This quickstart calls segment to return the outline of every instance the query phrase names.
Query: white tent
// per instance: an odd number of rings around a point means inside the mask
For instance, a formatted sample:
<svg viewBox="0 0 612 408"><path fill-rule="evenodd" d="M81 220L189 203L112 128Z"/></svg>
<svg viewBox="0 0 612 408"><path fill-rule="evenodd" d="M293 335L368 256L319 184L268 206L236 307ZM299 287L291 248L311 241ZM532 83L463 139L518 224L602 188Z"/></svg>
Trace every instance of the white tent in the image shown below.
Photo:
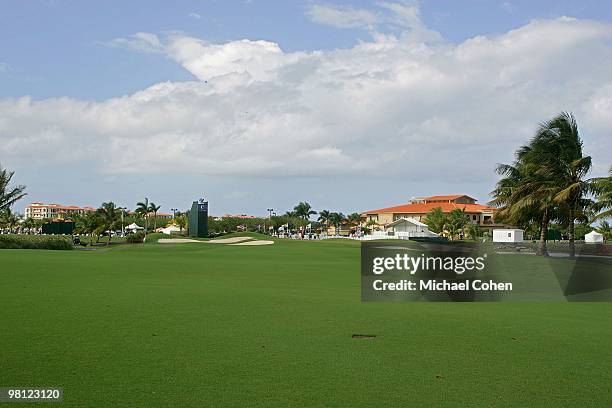
<svg viewBox="0 0 612 408"><path fill-rule="evenodd" d="M435 237L439 235L431 232L426 224L411 218L401 218L385 226L385 230L388 236L399 238L420 237Z"/></svg>
<svg viewBox="0 0 612 408"><path fill-rule="evenodd" d="M519 243L523 241L523 230L517 229L493 229L493 242Z"/></svg>
<svg viewBox="0 0 612 408"><path fill-rule="evenodd" d="M585 243L594 244L601 244L604 242L603 235L595 231L593 231L585 235Z"/></svg>
<svg viewBox="0 0 612 408"><path fill-rule="evenodd" d="M139 226L135 223L133 223L124 228L126 229L125 230L129 232L133 232L141 230L144 230L144 228Z"/></svg>

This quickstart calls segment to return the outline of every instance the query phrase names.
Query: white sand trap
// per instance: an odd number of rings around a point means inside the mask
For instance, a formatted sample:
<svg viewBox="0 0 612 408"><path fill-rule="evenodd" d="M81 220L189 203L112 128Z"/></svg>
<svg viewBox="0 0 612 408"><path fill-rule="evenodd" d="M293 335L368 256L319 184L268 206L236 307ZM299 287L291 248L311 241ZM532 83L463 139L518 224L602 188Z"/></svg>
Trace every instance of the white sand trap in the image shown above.
<svg viewBox="0 0 612 408"><path fill-rule="evenodd" d="M254 240L250 237L230 237L232 238L218 239L206 241L183 238L167 239L163 238L158 240L158 243L163 244L172 244L195 243L220 244L239 245L267 245L274 244L274 241L258 240Z"/></svg>
<svg viewBox="0 0 612 408"><path fill-rule="evenodd" d="M252 238L250 237L230 237L232 238L218 239L207 241L201 241L204 242L218 244L233 244L252 240Z"/></svg>
<svg viewBox="0 0 612 408"><path fill-rule="evenodd" d="M232 246L253 246L270 245L274 244L274 241L266 240L253 240L255 241L251 241L239 243L229 244Z"/></svg>
<svg viewBox="0 0 612 408"><path fill-rule="evenodd" d="M158 243L162 244L187 243L199 243L204 241L197 240L180 238L170 239L168 239L163 238L158 240Z"/></svg>

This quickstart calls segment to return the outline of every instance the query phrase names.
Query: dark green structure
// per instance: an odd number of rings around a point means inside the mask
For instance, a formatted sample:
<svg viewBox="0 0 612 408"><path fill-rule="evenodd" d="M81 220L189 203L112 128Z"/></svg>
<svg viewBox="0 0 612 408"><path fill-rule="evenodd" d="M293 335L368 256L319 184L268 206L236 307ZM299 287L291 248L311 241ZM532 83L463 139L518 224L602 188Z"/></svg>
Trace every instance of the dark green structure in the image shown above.
<svg viewBox="0 0 612 408"><path fill-rule="evenodd" d="M190 210L188 214L189 226L189 237L208 237L208 202L202 201L198 202L194 201Z"/></svg>
<svg viewBox="0 0 612 408"><path fill-rule="evenodd" d="M42 225L42 234L63 235L72 235L75 227L75 223L71 221L52 221Z"/></svg>

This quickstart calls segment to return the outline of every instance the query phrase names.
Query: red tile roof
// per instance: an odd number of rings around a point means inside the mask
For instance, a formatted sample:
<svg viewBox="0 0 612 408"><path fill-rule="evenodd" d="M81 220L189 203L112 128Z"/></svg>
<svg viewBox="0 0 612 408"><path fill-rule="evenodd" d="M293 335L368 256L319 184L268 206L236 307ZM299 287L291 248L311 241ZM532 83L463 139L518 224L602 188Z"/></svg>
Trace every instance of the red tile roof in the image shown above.
<svg viewBox="0 0 612 408"><path fill-rule="evenodd" d="M484 210L490 211L496 209L485 205L475 204L466 204L442 202L440 203L418 203L414 204L410 203L402 205L363 212L363 215L373 214L390 213L422 214L426 214L435 208L441 208L443 212L449 212L455 209L461 209L468 213L478 213Z"/></svg>
<svg viewBox="0 0 612 408"><path fill-rule="evenodd" d="M466 197L476 201L475 199L469 196L465 195L435 195L437 196L432 196L424 198L424 200L428 201L443 200L454 200L459 198Z"/></svg>

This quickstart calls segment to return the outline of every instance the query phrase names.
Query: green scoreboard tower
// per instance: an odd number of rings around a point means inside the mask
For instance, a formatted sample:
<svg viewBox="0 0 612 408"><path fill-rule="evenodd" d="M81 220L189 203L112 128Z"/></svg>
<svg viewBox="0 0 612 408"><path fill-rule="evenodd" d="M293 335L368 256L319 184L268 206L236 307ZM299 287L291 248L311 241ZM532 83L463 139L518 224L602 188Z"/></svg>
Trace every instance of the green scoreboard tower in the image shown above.
<svg viewBox="0 0 612 408"><path fill-rule="evenodd" d="M189 237L208 237L208 202L201 200L199 201L194 201L190 210L188 214L189 226Z"/></svg>

